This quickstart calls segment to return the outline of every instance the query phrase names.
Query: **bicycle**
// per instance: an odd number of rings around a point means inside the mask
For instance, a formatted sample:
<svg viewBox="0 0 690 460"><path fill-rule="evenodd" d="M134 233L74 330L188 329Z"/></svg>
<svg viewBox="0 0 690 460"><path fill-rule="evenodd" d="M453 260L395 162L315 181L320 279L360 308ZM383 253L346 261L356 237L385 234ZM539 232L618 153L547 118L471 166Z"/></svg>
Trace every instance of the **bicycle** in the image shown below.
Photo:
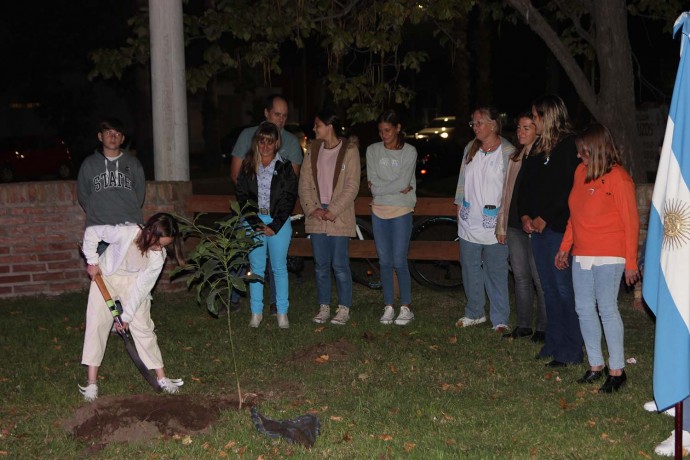
<svg viewBox="0 0 690 460"><path fill-rule="evenodd" d="M461 267L458 253L456 259L451 261L439 260L410 260L408 263L412 277L419 283L424 286L440 291L459 289L462 285ZM432 216L420 220L413 225L411 236L411 241L459 241L458 233L457 218L448 216Z"/></svg>
<svg viewBox="0 0 690 460"><path fill-rule="evenodd" d="M371 289L381 289L380 269L377 258L350 258L350 267L353 281ZM370 223L363 219L356 217L356 236L351 239L356 240L373 240L373 231ZM300 276L304 266L303 257L297 256L288 256L288 270ZM293 222L303 219L304 215L301 214L290 217ZM299 233L299 230L294 233Z"/></svg>

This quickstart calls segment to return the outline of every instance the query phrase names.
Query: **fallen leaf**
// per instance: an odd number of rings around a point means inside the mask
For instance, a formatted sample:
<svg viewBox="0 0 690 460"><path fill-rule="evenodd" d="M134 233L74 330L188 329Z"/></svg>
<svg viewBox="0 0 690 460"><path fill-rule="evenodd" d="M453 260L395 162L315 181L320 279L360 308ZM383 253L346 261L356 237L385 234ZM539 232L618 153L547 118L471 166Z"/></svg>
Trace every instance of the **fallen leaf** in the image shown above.
<svg viewBox="0 0 690 460"><path fill-rule="evenodd" d="M400 412L400 408L398 407L394 407L389 410L389 413L394 415L399 413Z"/></svg>
<svg viewBox="0 0 690 460"><path fill-rule="evenodd" d="M369 375L366 373L360 373L358 376L359 379L361 380L365 380L369 378Z"/></svg>
<svg viewBox="0 0 690 460"><path fill-rule="evenodd" d="M337 416L334 415L330 416L330 420L339 422L342 421L342 417L341 416Z"/></svg>
<svg viewBox="0 0 690 460"><path fill-rule="evenodd" d="M592 419L591 419L586 422L586 423L588 427L592 428L596 426L596 421Z"/></svg>
<svg viewBox="0 0 690 460"><path fill-rule="evenodd" d="M636 364L637 362L636 358L632 357L630 358L629 358L625 361L629 364Z"/></svg>
<svg viewBox="0 0 690 460"><path fill-rule="evenodd" d="M188 347L183 347L183 350L186 351L191 351L193 348L190 346L186 346Z"/></svg>
<svg viewBox="0 0 690 460"><path fill-rule="evenodd" d="M448 343L452 344L456 344L458 340L457 336L455 335L454 335L449 338Z"/></svg>
<svg viewBox="0 0 690 460"><path fill-rule="evenodd" d="M651 459L652 457L652 456L643 451L638 451L638 454L646 458ZM684 450L685 452L685 449Z"/></svg>
<svg viewBox="0 0 690 460"><path fill-rule="evenodd" d="M451 446L451 445L455 445L458 443L453 439L448 438L445 440L445 444Z"/></svg>
<svg viewBox="0 0 690 460"><path fill-rule="evenodd" d="M246 452L247 446L242 446L244 447L239 448L236 452L241 456Z"/></svg>
<svg viewBox="0 0 690 460"><path fill-rule="evenodd" d="M192 444L192 439L190 435L185 435L187 436L183 437L182 442L183 445L188 445Z"/></svg>
<svg viewBox="0 0 690 460"><path fill-rule="evenodd" d="M454 417L445 413L446 412L441 411L441 413L444 419L448 421L450 421L454 420Z"/></svg>
<svg viewBox="0 0 690 460"><path fill-rule="evenodd" d="M204 450L208 450L211 447L209 443L207 442L205 442L202 446L202 447Z"/></svg>
<svg viewBox="0 0 690 460"><path fill-rule="evenodd" d="M321 355L315 359L316 362L321 364L326 363L329 361L329 356L328 354L324 354L322 355Z"/></svg>
<svg viewBox="0 0 690 460"><path fill-rule="evenodd" d="M442 383L440 386L443 391L446 391L453 387L451 386L453 385L446 383Z"/></svg>
<svg viewBox="0 0 690 460"><path fill-rule="evenodd" d="M406 442L405 441L404 446L405 451L409 453L410 452L416 447L416 443L410 442Z"/></svg>
<svg viewBox="0 0 690 460"><path fill-rule="evenodd" d="M605 433L602 433L600 437L604 440L608 440L609 439L609 435Z"/></svg>
<svg viewBox="0 0 690 460"><path fill-rule="evenodd" d="M551 380L553 378L554 374L554 372L549 372L545 374L544 377L545 380Z"/></svg>
<svg viewBox="0 0 690 460"><path fill-rule="evenodd" d="M321 327L317 327L314 331L316 333L320 333L325 330L325 326L319 326Z"/></svg>
<svg viewBox="0 0 690 460"><path fill-rule="evenodd" d="M342 439L345 442L351 442L353 438L352 437L347 431L343 436Z"/></svg>
<svg viewBox="0 0 690 460"><path fill-rule="evenodd" d="M231 449L236 446L237 442L233 440L231 440L222 448L225 449Z"/></svg>
<svg viewBox="0 0 690 460"><path fill-rule="evenodd" d="M392 364L388 366L392 374L396 374L398 370L396 366Z"/></svg>
<svg viewBox="0 0 690 460"><path fill-rule="evenodd" d="M228 455L226 451L222 450L220 452L219 450L218 456L221 458L226 458Z"/></svg>
<svg viewBox="0 0 690 460"><path fill-rule="evenodd" d="M532 448L530 451L530 459L532 459L536 458L537 452L537 448Z"/></svg>
<svg viewBox="0 0 690 460"><path fill-rule="evenodd" d="M378 438L384 441L392 441L393 437L391 435L387 434L382 434L378 436Z"/></svg>
<svg viewBox="0 0 690 460"><path fill-rule="evenodd" d="M55 345L53 348L58 351L61 350L61 345Z"/></svg>
<svg viewBox="0 0 690 460"><path fill-rule="evenodd" d="M556 376L556 380L557 382L561 382L562 380L560 376Z"/></svg>
<svg viewBox="0 0 690 460"><path fill-rule="evenodd" d="M430 345L429 348L434 351L437 351L438 349L438 345Z"/></svg>
<svg viewBox="0 0 690 460"><path fill-rule="evenodd" d="M200 382L202 381L201 378L199 378L192 376L191 379L193 381Z"/></svg>

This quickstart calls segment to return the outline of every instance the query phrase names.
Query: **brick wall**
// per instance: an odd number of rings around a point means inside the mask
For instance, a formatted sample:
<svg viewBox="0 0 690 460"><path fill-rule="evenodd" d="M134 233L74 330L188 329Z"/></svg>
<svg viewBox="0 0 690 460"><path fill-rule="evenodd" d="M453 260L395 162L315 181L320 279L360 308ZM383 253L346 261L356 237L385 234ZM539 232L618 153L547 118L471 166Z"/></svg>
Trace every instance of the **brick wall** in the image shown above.
<svg viewBox="0 0 690 460"><path fill-rule="evenodd" d="M89 281L77 243L82 239L85 219L77 200L75 181L51 181L4 184L0 184L0 298L34 294L58 294L87 288ZM184 213L184 200L192 191L191 182L148 182L144 218L157 212ZM166 268L157 289L185 289L183 281L170 282Z"/></svg>

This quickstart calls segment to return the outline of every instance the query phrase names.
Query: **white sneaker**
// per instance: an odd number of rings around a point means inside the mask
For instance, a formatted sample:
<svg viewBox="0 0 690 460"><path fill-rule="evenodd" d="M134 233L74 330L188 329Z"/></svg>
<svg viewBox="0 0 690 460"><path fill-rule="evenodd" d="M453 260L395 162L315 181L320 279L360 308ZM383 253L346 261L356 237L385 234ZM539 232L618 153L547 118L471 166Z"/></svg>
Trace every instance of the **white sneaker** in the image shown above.
<svg viewBox="0 0 690 460"><path fill-rule="evenodd" d="M349 308L341 305L339 305L336 311L336 315L334 317L331 321L332 324L339 325L345 325L349 319Z"/></svg>
<svg viewBox="0 0 690 460"><path fill-rule="evenodd" d="M251 319L249 325L252 328L258 328L262 320L262 314L252 314Z"/></svg>
<svg viewBox="0 0 690 460"><path fill-rule="evenodd" d="M656 401L651 401L647 402L643 405L644 409L648 411L649 412L658 412L658 408L655 402ZM670 417L675 417L675 407L671 406L668 410L661 412L665 415L672 416Z"/></svg>
<svg viewBox="0 0 690 460"><path fill-rule="evenodd" d="M322 324L326 322L330 319L330 306L325 304L321 304L320 307L319 313L313 318L313 322L317 323Z"/></svg>
<svg viewBox="0 0 690 460"><path fill-rule="evenodd" d="M486 322L486 317L484 316L477 319L472 319L467 317L463 317L459 319L456 323L456 327L468 327L480 324Z"/></svg>
<svg viewBox="0 0 690 460"><path fill-rule="evenodd" d="M172 394L178 393L179 389L184 383L181 379L172 379L165 377L167 378L158 379L158 383L161 388L165 393Z"/></svg>
<svg viewBox="0 0 690 460"><path fill-rule="evenodd" d="M670 437L665 440L658 445L656 447L654 451L657 455L664 456L674 456L675 450L675 431L672 431ZM682 433L682 447L683 451L690 451L690 432L683 430Z"/></svg>
<svg viewBox="0 0 690 460"><path fill-rule="evenodd" d="M281 313L277 314L277 319L278 325L280 329L285 329L289 328L289 321L287 315L288 314L279 314Z"/></svg>
<svg viewBox="0 0 690 460"><path fill-rule="evenodd" d="M87 384L87 386L83 387L80 385L78 385L80 393L83 395L85 402L91 402L98 398L98 388L97 384Z"/></svg>
<svg viewBox="0 0 690 460"><path fill-rule="evenodd" d="M390 305L386 305L384 308L384 312L380 319L380 323L385 325L389 325L392 324L395 313L393 307Z"/></svg>
<svg viewBox="0 0 690 460"><path fill-rule="evenodd" d="M413 318L414 320L414 315L411 311L408 306L401 306L399 314L395 321L395 324L403 326L408 324Z"/></svg>

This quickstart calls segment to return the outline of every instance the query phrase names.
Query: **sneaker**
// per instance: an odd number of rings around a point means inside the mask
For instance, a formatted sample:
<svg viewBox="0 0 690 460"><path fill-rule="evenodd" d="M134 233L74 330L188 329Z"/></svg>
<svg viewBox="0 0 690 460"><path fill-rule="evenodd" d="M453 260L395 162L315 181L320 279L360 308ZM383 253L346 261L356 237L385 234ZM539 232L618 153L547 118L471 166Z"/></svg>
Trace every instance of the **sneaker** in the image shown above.
<svg viewBox="0 0 690 460"><path fill-rule="evenodd" d="M289 321L287 315L288 314L277 314L277 320L279 328L284 329L290 328L289 327Z"/></svg>
<svg viewBox="0 0 690 460"><path fill-rule="evenodd" d="M341 325L345 325L349 319L349 308L341 305L339 305L336 311L336 315L334 317L331 321L332 324Z"/></svg>
<svg viewBox="0 0 690 460"><path fill-rule="evenodd" d="M83 395L85 402L91 402L98 398L98 388L97 384L87 384L87 386L83 387L80 385L78 385L80 393Z"/></svg>
<svg viewBox="0 0 690 460"><path fill-rule="evenodd" d="M467 317L463 317L459 319L456 323L456 327L468 327L480 324L486 322L486 318L487 317L483 316L477 319L472 319Z"/></svg>
<svg viewBox="0 0 690 460"><path fill-rule="evenodd" d="M675 449L675 431L672 431L670 437L665 440L656 446L655 450L656 455L674 457ZM690 451L690 432L683 430L682 433L682 447L683 451Z"/></svg>
<svg viewBox="0 0 690 460"><path fill-rule="evenodd" d="M658 408L655 402L656 401L651 401L647 402L643 405L644 409L648 411L649 412L658 412ZM670 417L675 417L675 407L671 406L668 410L661 412L665 415L672 416Z"/></svg>
<svg viewBox="0 0 690 460"><path fill-rule="evenodd" d="M414 319L414 315L411 311L408 306L401 306L400 311L398 316L395 320L395 324L403 326L408 324L412 320Z"/></svg>
<svg viewBox="0 0 690 460"><path fill-rule="evenodd" d="M252 314L251 319L249 326L253 328L258 328L262 320L262 314Z"/></svg>
<svg viewBox="0 0 690 460"><path fill-rule="evenodd" d="M330 306L325 304L321 304L320 307L319 313L313 318L313 322L321 324L327 322L330 318Z"/></svg>
<svg viewBox="0 0 690 460"><path fill-rule="evenodd" d="M166 377L167 378L158 379L158 383L161 388L163 392L170 394L178 393L179 389L184 383L181 379L171 379Z"/></svg>
<svg viewBox="0 0 690 460"><path fill-rule="evenodd" d="M503 324L499 324L493 328L494 332L501 334L506 334L510 332L510 327L507 325Z"/></svg>
<svg viewBox="0 0 690 460"><path fill-rule="evenodd" d="M390 305L386 305L384 308L384 312L380 319L380 323L385 325L389 325L392 324L395 313L393 307Z"/></svg>

